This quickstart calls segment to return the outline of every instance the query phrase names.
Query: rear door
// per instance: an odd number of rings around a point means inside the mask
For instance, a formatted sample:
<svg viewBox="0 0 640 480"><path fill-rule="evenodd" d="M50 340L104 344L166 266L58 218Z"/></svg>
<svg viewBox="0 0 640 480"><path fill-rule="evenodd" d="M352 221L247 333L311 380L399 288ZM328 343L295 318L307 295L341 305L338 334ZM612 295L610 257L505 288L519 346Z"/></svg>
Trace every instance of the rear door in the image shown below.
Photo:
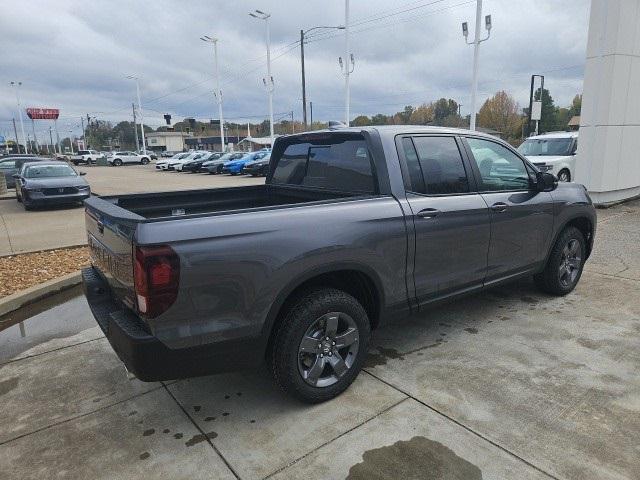
<svg viewBox="0 0 640 480"><path fill-rule="evenodd" d="M491 219L491 242L488 258L487 283L497 281L535 269L539 263L543 261L546 253L546 246L553 227L553 200L550 193L538 191L535 187L525 161L511 149L495 141L485 138L466 137L465 142L478 183L478 188L489 207Z"/></svg>
<svg viewBox="0 0 640 480"><path fill-rule="evenodd" d="M421 304L462 291L481 287L486 273L490 231L488 207L475 187L475 183L459 139L452 135L427 135L423 136L404 136L397 139L398 150L400 154L407 197L411 210L415 241L414 279L416 300Z"/></svg>

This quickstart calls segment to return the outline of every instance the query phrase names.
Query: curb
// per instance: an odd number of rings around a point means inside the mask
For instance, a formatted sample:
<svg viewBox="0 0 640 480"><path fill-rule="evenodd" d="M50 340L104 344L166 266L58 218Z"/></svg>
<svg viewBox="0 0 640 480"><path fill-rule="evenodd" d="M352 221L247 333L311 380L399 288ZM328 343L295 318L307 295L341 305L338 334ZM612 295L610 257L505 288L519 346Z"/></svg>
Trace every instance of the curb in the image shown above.
<svg viewBox="0 0 640 480"><path fill-rule="evenodd" d="M15 253L0 254L0 258L12 256L17 256L31 254L41 253L50 251L55 250L63 250L87 247L89 243L84 243L82 244L76 244L58 247L48 248L37 250L25 251L13 252Z"/></svg>
<svg viewBox="0 0 640 480"><path fill-rule="evenodd" d="M45 282L20 291L0 299L0 317L14 311L24 306L35 302L49 296L77 285L81 283L81 272L77 271Z"/></svg>

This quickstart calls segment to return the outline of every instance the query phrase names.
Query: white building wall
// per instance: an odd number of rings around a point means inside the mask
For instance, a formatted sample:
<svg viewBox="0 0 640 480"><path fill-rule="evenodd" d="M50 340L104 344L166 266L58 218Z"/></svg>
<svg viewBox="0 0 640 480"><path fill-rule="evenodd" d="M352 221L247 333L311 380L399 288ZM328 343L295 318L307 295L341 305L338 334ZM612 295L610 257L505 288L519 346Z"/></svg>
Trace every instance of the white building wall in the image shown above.
<svg viewBox="0 0 640 480"><path fill-rule="evenodd" d="M576 166L576 181L586 185L595 203L608 203L640 195L640 0L592 0L591 5L581 120Z"/></svg>

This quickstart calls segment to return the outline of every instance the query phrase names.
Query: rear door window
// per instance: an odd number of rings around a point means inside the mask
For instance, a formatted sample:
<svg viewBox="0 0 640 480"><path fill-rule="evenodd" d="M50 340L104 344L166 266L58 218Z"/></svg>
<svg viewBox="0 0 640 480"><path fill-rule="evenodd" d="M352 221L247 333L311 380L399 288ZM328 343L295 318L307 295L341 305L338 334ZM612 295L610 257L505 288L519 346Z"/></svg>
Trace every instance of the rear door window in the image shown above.
<svg viewBox="0 0 640 480"><path fill-rule="evenodd" d="M293 143L287 146L281 156L277 161L272 180L273 184L293 185L336 190L372 193L376 191L372 161L365 140L359 135L332 135L328 137L319 137L306 142Z"/></svg>
<svg viewBox="0 0 640 480"><path fill-rule="evenodd" d="M414 153L407 142L404 146L405 157L410 174L413 192L434 195L462 194L470 191L468 178L461 155L454 137L446 137L426 136L424 137L413 137L413 143L415 147Z"/></svg>

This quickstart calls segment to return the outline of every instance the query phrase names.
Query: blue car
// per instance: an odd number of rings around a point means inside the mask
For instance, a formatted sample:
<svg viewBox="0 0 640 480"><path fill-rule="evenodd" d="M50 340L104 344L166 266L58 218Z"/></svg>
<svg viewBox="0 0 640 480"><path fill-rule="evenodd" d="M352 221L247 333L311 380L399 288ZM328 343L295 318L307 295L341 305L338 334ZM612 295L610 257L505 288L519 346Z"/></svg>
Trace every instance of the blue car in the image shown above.
<svg viewBox="0 0 640 480"><path fill-rule="evenodd" d="M233 175L239 174L242 170L246 163L258 160L270 154L270 150L265 149L255 152L250 152L238 159L230 161L224 164L222 169L222 173L227 173Z"/></svg>

